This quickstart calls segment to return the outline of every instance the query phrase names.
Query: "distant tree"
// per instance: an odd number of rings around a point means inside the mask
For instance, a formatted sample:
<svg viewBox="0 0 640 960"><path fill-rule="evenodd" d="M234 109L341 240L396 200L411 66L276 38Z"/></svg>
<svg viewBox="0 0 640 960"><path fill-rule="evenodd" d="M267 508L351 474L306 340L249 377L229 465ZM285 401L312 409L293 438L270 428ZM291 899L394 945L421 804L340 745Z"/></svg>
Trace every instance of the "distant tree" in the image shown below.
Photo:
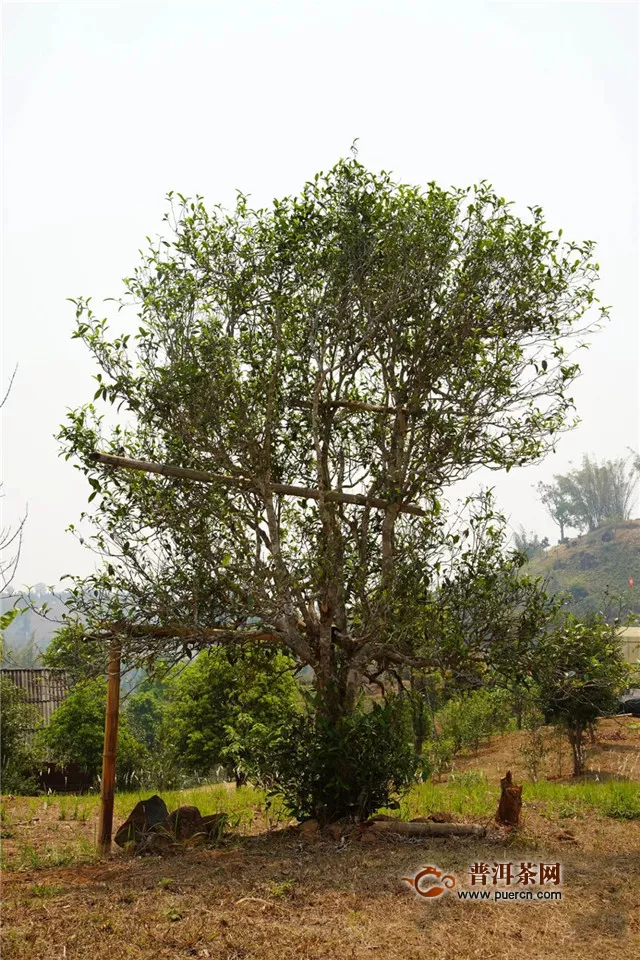
<svg viewBox="0 0 640 960"><path fill-rule="evenodd" d="M531 560L536 556L542 553L549 545L549 541L546 537L541 540L534 532L528 533L522 525L520 529L514 533L514 543L517 550L526 556L527 560Z"/></svg>
<svg viewBox="0 0 640 960"><path fill-rule="evenodd" d="M630 668L624 661L618 635L620 627L618 623L608 624L599 613L582 620L571 614L566 614L558 628L538 639L530 665L530 674L536 685L537 705L548 718L560 724L566 731L572 750L574 776L583 773L585 760L585 735L589 727L599 718L615 711L620 694L628 683Z"/></svg>
<svg viewBox="0 0 640 960"><path fill-rule="evenodd" d="M1 770L1 793L22 792L30 792L35 785L31 780L34 758L34 750L31 742L33 733L42 721L36 708L26 700L25 692L15 684L8 676L0 674L0 726L2 739Z"/></svg>
<svg viewBox="0 0 640 960"><path fill-rule="evenodd" d="M101 773L106 705L106 680L99 678L78 683L53 714L50 724L39 734L39 744L48 754L50 759L60 763L75 763L95 778ZM126 781L145 760L145 748L132 734L126 713L122 713L119 720L118 739L117 774Z"/></svg>
<svg viewBox="0 0 640 960"><path fill-rule="evenodd" d="M137 740L144 744L151 751L157 750L160 745L162 737L162 727L166 703L165 691L163 685L146 679L133 694L127 696L124 706L124 713L132 733Z"/></svg>
<svg viewBox="0 0 640 960"><path fill-rule="evenodd" d="M36 642L32 633L27 642L23 646L15 647L11 644L5 642L2 653L2 660L3 664L19 667L33 667L39 664L41 659L41 651ZM15 608L16 614L21 612Z"/></svg>
<svg viewBox="0 0 640 960"><path fill-rule="evenodd" d="M249 768L294 714L298 698L297 686L292 675L294 661L287 655L257 646L248 646L241 648L213 648L203 652L188 666L180 671L168 684L169 703L166 715L166 736L173 746L182 766L191 771L206 774L219 764L234 772L238 784L243 782Z"/></svg>
<svg viewBox="0 0 640 960"><path fill-rule="evenodd" d="M573 527L577 524L573 510L573 506L562 485L559 477L555 477L552 484L538 483L538 490L540 498L552 520L560 527L560 541L565 542L565 532L568 527Z"/></svg>
<svg viewBox="0 0 640 960"><path fill-rule="evenodd" d="M539 484L542 501L555 521L561 526L561 538L564 538L564 526L571 526L581 531L593 531L607 521L625 520L630 518L640 469L640 459L635 455L599 463L585 454L581 466L564 475L555 475L553 484Z"/></svg>

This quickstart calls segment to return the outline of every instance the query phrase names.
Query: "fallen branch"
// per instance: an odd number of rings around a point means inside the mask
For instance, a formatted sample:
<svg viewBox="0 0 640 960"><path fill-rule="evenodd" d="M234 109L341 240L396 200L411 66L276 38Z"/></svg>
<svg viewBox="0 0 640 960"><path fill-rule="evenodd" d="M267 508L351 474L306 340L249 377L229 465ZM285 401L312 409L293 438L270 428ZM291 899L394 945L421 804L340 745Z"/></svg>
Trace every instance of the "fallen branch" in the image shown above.
<svg viewBox="0 0 640 960"><path fill-rule="evenodd" d="M382 821L375 820L368 828L376 833L389 834L399 834L405 836L431 836L470 835L480 837L486 836L486 829L483 825L472 824L445 823L429 822L408 822L396 820Z"/></svg>

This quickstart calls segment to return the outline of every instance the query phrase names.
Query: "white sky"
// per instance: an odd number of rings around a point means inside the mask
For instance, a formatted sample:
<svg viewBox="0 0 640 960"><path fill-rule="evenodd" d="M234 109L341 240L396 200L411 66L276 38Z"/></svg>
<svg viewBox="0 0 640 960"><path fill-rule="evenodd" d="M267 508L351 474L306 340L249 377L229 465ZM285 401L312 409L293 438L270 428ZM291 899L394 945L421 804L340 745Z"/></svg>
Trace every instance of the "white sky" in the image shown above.
<svg viewBox="0 0 640 960"><path fill-rule="evenodd" d="M360 160L373 169L390 169L401 181L466 186L485 178L517 205L542 204L551 226L563 228L568 239L596 239L602 276L598 295L613 307L612 322L581 355L584 374L573 392L583 422L542 465L489 476L511 521L557 540L556 530L536 500L532 485L565 469L585 452L613 458L640 446L638 298L638 4L631 2L579 3L469 2L306 0L213 0L209 2L3 3L3 374L20 365L5 411L3 433L4 525L15 523L27 502L29 513L17 583L56 582L63 573L88 573L95 561L64 529L78 518L89 491L82 476L58 456L55 434L67 411L93 396L92 368L85 347L70 339L75 315L67 296L120 296L122 278L133 270L145 237L159 231L167 190L202 194L208 203L231 203L237 187L261 204L299 189L307 178L336 162L359 136Z"/></svg>

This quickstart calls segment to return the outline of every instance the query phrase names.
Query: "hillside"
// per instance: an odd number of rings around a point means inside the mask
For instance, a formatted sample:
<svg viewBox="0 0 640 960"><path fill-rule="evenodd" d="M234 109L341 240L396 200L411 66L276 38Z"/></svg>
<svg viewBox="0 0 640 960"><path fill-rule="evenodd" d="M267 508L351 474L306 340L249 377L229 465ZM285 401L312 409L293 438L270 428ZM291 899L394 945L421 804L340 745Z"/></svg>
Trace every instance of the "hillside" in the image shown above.
<svg viewBox="0 0 640 960"><path fill-rule="evenodd" d="M574 597L573 608L577 614L602 609L606 602L606 593L620 597L623 602L623 612L640 613L640 518L624 522L607 524L593 532L569 539L566 543L549 548L535 558L525 567L528 573L548 579L550 590L554 592L567 591ZM634 586L629 585L630 578L634 581Z"/></svg>
<svg viewBox="0 0 640 960"><path fill-rule="evenodd" d="M3 663L21 666L35 666L38 662L38 655L47 648L53 634L60 628L60 620L66 608L62 598L52 593L44 584L39 583L31 590L31 598L37 607L47 604L49 612L47 618L40 616L29 608L14 620L4 632L4 652ZM14 593L10 588L5 595L0 596L0 613L4 613L15 605ZM25 606L19 600L18 606Z"/></svg>

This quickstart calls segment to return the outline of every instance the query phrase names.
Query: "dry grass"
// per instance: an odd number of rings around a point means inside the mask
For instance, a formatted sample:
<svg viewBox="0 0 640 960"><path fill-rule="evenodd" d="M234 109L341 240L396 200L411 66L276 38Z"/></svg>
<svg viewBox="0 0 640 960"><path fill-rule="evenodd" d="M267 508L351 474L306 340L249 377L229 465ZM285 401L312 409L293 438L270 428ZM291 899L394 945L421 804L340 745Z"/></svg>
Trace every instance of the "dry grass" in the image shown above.
<svg viewBox="0 0 640 960"><path fill-rule="evenodd" d="M191 849L169 858L127 858L119 853L103 862L93 860L96 805L95 798L54 798L4 800L5 857L11 867L4 879L3 960L93 960L201 958L319 958L452 958L573 958L636 958L640 953L640 818L626 820L606 815L617 788L633 799L640 785L620 772L621 756L640 756L640 728L628 720L604 724L603 735L618 732L627 739L603 740L591 752L590 767L600 773L579 783L541 782L525 785L524 826L516 837L495 829L485 841L454 839L340 844L323 840L305 844L280 818L266 822L259 792L204 790L179 802L196 802L204 810L228 808L237 821L221 849ZM463 878L471 862L562 861L565 876L562 903L463 903L449 893L440 900L418 900L401 878L431 862ZM407 812L452 808L456 817L480 821L495 808L497 778L509 763L518 773L519 735L513 733L475 757L465 758L449 783L419 787L406 798ZM119 798L118 818L123 816L136 798ZM32 858L18 855L26 847L34 851Z"/></svg>

